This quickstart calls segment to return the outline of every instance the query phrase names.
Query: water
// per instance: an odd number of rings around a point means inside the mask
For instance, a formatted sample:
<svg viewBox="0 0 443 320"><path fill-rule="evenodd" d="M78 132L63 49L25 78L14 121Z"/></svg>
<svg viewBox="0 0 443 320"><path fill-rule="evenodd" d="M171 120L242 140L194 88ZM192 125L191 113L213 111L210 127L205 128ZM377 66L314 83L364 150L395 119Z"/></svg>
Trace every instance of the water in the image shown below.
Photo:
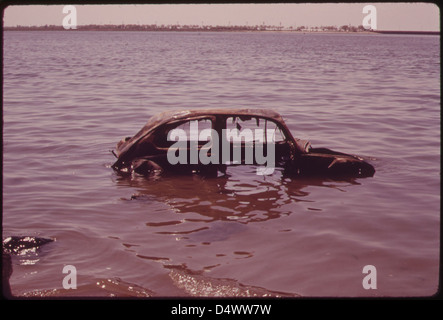
<svg viewBox="0 0 443 320"><path fill-rule="evenodd" d="M56 239L32 255L13 256L12 293L19 296L151 296L155 297L188 296L339 296L427 296L436 293L439 279L440 213L440 77L439 36L261 33L82 32L4 32L3 171L3 236L26 235ZM310 140L313 145L372 158L377 172L373 178L338 181L323 179L291 179L278 171L272 176L257 176L253 167L233 167L229 176L207 179L198 176L151 179L119 177L110 167L115 157L109 152L122 137L135 134L151 116L165 109L239 107L270 108L281 113L295 137ZM72 264L77 270L77 289L63 289L63 267ZM366 290L362 284L366 275L362 271L367 264L376 267L377 288Z"/></svg>

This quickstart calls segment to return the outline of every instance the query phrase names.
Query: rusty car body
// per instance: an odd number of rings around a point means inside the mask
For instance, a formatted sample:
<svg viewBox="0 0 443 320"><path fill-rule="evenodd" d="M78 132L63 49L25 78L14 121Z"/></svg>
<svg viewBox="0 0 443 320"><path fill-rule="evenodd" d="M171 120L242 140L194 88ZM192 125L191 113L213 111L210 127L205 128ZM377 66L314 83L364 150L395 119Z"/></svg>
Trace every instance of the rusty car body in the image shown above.
<svg viewBox="0 0 443 320"><path fill-rule="evenodd" d="M245 164L245 147L250 146L255 148L260 145L266 151L267 145L261 141L253 141L249 145L245 142L238 144L228 143L231 154L235 154L234 148L240 148L241 159L236 161L226 161L221 154L215 155L208 139L194 142L199 152L206 152L214 159L220 159L210 164L190 161L189 154L186 163L171 164L168 160L167 153L175 142L168 139L168 135L174 128L184 128L189 131L189 123L197 121L201 128L211 129L217 133L218 145L226 144L227 138L223 131L232 128L242 129L247 128L255 129L260 128L265 131L273 130L275 137L273 141L275 149L275 166L280 167L292 175L334 177L332 176L370 177L374 175L375 171L374 167L364 159L358 156L338 152L325 148L313 148L308 141L294 138L280 114L271 110L263 109L195 109L197 110L169 111L160 113L152 117L140 131L131 137L127 137L118 142L116 149L113 153L118 158L111 167L118 172L124 174L136 173L146 175L155 172L163 172L217 174L217 172L226 172L227 166ZM192 141L187 141L187 149L191 148Z"/></svg>

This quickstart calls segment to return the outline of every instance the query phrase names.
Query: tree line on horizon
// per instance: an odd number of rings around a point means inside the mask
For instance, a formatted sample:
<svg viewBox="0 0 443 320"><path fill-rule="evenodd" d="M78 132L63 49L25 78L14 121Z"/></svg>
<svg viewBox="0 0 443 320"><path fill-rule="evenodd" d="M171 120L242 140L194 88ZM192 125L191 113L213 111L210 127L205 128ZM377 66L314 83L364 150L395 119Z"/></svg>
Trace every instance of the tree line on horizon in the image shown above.
<svg viewBox="0 0 443 320"><path fill-rule="evenodd" d="M350 25L334 26L329 26L311 27L303 26L295 27L291 26L287 27L263 24L251 26L245 25L241 26L237 25L231 26L222 26L218 25L214 26L210 25L186 25L172 24L168 25L162 24L163 25L152 24L148 25L132 24L119 24L121 25L108 24L100 25L91 24L87 25L77 25L76 30L119 31L287 31L310 32L357 32L372 31L372 30L363 28L363 25L355 26ZM14 27L4 27L4 30L15 30L19 31L34 30L64 30L63 26L59 25L29 26L23 26L19 25Z"/></svg>

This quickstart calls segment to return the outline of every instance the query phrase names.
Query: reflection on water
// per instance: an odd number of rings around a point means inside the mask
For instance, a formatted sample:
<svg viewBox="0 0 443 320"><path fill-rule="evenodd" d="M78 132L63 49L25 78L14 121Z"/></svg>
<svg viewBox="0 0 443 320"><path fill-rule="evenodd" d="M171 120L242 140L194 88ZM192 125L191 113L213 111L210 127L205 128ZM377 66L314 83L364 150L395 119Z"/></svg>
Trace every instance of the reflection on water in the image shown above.
<svg viewBox="0 0 443 320"><path fill-rule="evenodd" d="M201 221L207 222L218 221L235 221L241 223L259 222L277 218L292 213L284 206L296 202L314 202L305 198L310 194L305 188L312 186L332 188L344 191L344 185L358 185L357 179L336 180L316 178L292 178L283 174L281 170L277 170L273 175L267 176L255 175L254 166L239 166L229 168L227 174L214 178L207 178L198 174L193 175L154 177L133 176L129 177L120 177L116 180L116 184L134 187L139 191L126 200L145 202L153 201L163 201L175 212L183 214L183 221L186 221L186 213L198 213L203 216ZM152 226L178 225L180 221L172 222L151 223L146 224Z"/></svg>
<svg viewBox="0 0 443 320"><path fill-rule="evenodd" d="M265 176L255 174L255 166L235 166L229 168L225 174L215 178L208 178L199 174L174 176L168 175L147 177L136 175L123 177L119 176L116 180L117 185L131 187L138 191L129 197L121 200L145 203L147 207L153 202L162 202L177 214L175 220L163 220L157 217L156 221L147 221L146 226L156 228L156 234L168 234L183 240L208 243L227 239L231 234L238 233L246 229L245 225L254 222L262 222L292 214L294 203L303 202L310 203L308 210L323 211L317 207L314 200L308 198L309 192L307 188L312 186L330 188L345 191L346 186L360 184L353 177L346 180L335 180L316 178L293 178L287 175L281 170L276 170L273 175ZM187 225L192 222L193 229L187 229L180 225Z"/></svg>

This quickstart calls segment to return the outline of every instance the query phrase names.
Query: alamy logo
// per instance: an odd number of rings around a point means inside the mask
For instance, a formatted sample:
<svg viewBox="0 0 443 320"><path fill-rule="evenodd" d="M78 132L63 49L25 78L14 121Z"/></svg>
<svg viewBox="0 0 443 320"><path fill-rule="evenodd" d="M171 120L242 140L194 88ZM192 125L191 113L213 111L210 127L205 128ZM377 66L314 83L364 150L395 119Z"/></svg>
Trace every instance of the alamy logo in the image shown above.
<svg viewBox="0 0 443 320"><path fill-rule="evenodd" d="M67 274L63 279L63 283L62 281L63 288L67 290L70 289L76 289L77 287L77 271L75 266L71 265L67 265L63 267L63 272L64 274L68 273Z"/></svg>
<svg viewBox="0 0 443 320"><path fill-rule="evenodd" d="M221 157L220 154L220 144L219 135L217 131L211 128L207 128L199 131L197 120L190 122L190 129L189 134L184 130L175 128L169 132L167 137L168 141L177 141L168 148L167 157L169 163L173 165L178 164L200 164L204 165L215 164L249 164L264 165L264 167L257 167L256 171L257 175L269 175L273 173L275 168L275 129L264 130L262 129L246 129L240 130L236 129L223 129L222 132L223 137L221 145ZM231 158L231 144L233 147L233 153ZM203 145L199 146L200 142L207 142Z"/></svg>
<svg viewBox="0 0 443 320"><path fill-rule="evenodd" d="M369 29L376 30L377 28L377 14L376 7L373 5L366 5L363 9L362 13L367 14L363 19L363 20L362 24L365 29Z"/></svg>
<svg viewBox="0 0 443 320"><path fill-rule="evenodd" d="M363 268L362 272L363 274L367 274L363 279L362 284L364 289L368 290L369 289L377 289L377 271L375 266L371 265L365 265Z"/></svg>
<svg viewBox="0 0 443 320"><path fill-rule="evenodd" d="M63 13L68 15L64 16L62 24L64 29L77 29L77 16L76 7L72 5L67 5L63 7Z"/></svg>

